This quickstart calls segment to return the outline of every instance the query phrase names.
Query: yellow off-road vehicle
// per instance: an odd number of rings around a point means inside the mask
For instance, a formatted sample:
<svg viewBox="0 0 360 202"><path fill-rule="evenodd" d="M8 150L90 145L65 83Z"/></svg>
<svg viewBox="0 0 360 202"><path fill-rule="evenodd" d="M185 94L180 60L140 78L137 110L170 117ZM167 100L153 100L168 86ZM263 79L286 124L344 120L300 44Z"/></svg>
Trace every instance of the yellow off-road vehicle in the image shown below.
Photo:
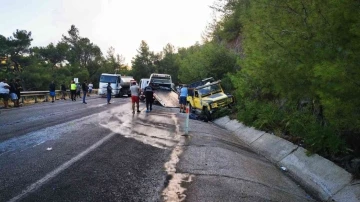
<svg viewBox="0 0 360 202"><path fill-rule="evenodd" d="M213 82L213 78L209 78L189 85L187 101L190 107L190 111L199 114L205 115L209 121L211 118L211 114L220 108L229 107L234 103L234 99L232 95L228 94L225 94L221 86L221 80Z"/></svg>

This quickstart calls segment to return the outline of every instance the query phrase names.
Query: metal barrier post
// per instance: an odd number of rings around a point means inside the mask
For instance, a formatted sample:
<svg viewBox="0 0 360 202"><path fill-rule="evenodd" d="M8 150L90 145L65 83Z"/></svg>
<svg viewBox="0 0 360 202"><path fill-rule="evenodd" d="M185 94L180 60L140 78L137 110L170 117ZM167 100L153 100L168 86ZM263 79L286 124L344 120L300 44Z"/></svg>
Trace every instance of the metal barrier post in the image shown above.
<svg viewBox="0 0 360 202"><path fill-rule="evenodd" d="M186 105L186 120L185 131L185 135L188 135L189 129L189 105Z"/></svg>

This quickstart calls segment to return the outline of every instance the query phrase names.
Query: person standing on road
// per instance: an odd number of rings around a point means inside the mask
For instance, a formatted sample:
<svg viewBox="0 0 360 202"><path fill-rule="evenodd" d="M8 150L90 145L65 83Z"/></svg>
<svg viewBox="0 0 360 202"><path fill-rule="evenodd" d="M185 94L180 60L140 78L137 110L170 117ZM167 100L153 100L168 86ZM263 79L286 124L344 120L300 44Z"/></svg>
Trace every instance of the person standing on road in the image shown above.
<svg viewBox="0 0 360 202"><path fill-rule="evenodd" d="M9 91L11 100L13 101L14 105L14 107L19 107L17 103L18 103L18 98L16 94L16 89L15 80L13 79L11 79L10 84L9 82L10 87Z"/></svg>
<svg viewBox="0 0 360 202"><path fill-rule="evenodd" d="M76 89L77 87L74 81L72 79L70 88L71 96L72 101L76 101Z"/></svg>
<svg viewBox="0 0 360 202"><path fill-rule="evenodd" d="M146 103L146 108L147 108L146 112L150 112L152 111L153 95L153 90L151 86L149 85L144 88Z"/></svg>
<svg viewBox="0 0 360 202"><path fill-rule="evenodd" d="M185 113L187 101L186 101L188 94L188 89L186 84L184 84L180 90L179 99L180 109L180 113L183 112L181 113Z"/></svg>
<svg viewBox="0 0 360 202"><path fill-rule="evenodd" d="M76 97L82 98L81 97L81 87L80 83L77 83L76 86Z"/></svg>
<svg viewBox="0 0 360 202"><path fill-rule="evenodd" d="M53 80L49 86L49 89L50 95L52 99L52 103L54 103L55 99L55 92L56 86L54 82Z"/></svg>
<svg viewBox="0 0 360 202"><path fill-rule="evenodd" d="M85 80L82 85L83 97L83 104L87 104L86 101L85 101L88 90L87 80Z"/></svg>
<svg viewBox="0 0 360 202"><path fill-rule="evenodd" d="M8 82L6 81L8 80L4 79L0 82L0 98L4 99L3 100L4 106L4 108L8 108L8 104L9 94L10 85L6 83Z"/></svg>
<svg viewBox="0 0 360 202"><path fill-rule="evenodd" d="M137 86L136 82L133 82L131 87L130 88L131 93L132 105L133 115L135 112L135 103L137 107L137 112L140 113L139 106L139 95L140 89L138 85Z"/></svg>
<svg viewBox="0 0 360 202"><path fill-rule="evenodd" d="M19 101L21 97L21 91L23 90L21 85L20 83L20 79L16 79L15 85L16 91L15 91L18 98L17 103L18 106L20 106Z"/></svg>
<svg viewBox="0 0 360 202"><path fill-rule="evenodd" d="M89 82L88 87L88 95L89 97L92 92L93 86L92 82Z"/></svg>
<svg viewBox="0 0 360 202"><path fill-rule="evenodd" d="M66 97L65 99L66 95L66 90L67 90L65 85L64 82L61 86L61 89L62 95L61 99L66 100Z"/></svg>
<svg viewBox="0 0 360 202"><path fill-rule="evenodd" d="M108 82L107 91L107 104L112 104L110 102L111 98L112 90L111 84L112 83Z"/></svg>

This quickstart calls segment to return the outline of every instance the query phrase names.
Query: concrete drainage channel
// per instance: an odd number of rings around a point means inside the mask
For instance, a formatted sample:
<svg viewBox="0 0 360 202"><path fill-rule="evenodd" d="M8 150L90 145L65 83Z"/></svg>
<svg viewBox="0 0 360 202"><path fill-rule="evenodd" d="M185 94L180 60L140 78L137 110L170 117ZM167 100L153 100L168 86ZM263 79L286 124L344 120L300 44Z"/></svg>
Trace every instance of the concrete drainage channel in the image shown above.
<svg viewBox="0 0 360 202"><path fill-rule="evenodd" d="M213 121L215 124L230 131L255 151L269 160L285 171L285 170L301 185L308 188L310 192L323 201L350 202L355 202L360 201L360 180L353 180L352 175L340 167L328 160L316 154L309 156L306 155L306 150L288 141L273 135L246 126L236 120L230 120L228 116L226 116Z"/></svg>

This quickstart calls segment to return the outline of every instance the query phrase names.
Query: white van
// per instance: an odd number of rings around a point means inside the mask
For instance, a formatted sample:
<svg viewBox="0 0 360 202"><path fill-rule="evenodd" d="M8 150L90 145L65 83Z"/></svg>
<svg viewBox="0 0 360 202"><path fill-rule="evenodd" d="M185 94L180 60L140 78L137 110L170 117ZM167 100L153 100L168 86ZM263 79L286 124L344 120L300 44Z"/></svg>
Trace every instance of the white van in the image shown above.
<svg viewBox="0 0 360 202"><path fill-rule="evenodd" d="M112 88L112 95L113 95L117 97L120 95L121 84L120 86L121 80L121 75L119 74L114 74L102 73L100 77L98 95L102 96L106 96L107 92L107 86L109 82Z"/></svg>
<svg viewBox="0 0 360 202"><path fill-rule="evenodd" d="M141 78L139 85L140 85L140 89L143 90L144 90L145 87L148 86L150 79L148 78L143 78L142 80Z"/></svg>
<svg viewBox="0 0 360 202"><path fill-rule="evenodd" d="M139 86L141 90L140 97L139 97L142 102L145 98L145 96L143 92L144 92L144 88L149 85L150 79L148 78L142 78L144 79L140 79Z"/></svg>

